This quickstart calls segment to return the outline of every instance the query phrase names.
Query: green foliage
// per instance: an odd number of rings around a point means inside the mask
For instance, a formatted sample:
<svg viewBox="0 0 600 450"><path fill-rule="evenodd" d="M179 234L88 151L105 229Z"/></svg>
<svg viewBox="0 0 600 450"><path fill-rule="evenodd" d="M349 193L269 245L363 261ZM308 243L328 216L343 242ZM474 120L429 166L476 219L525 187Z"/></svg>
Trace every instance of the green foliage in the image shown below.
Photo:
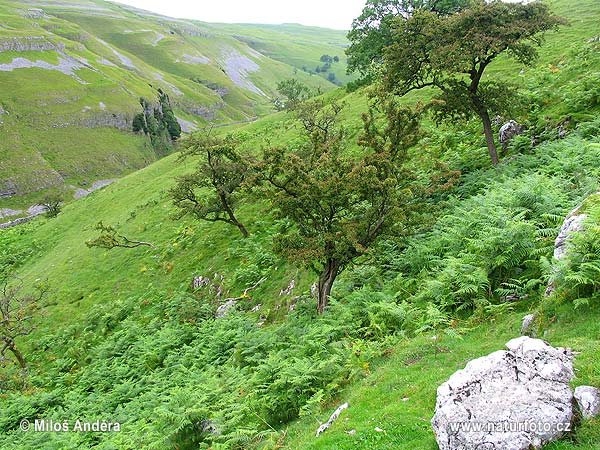
<svg viewBox="0 0 600 450"><path fill-rule="evenodd" d="M352 28L348 35L351 44L347 51L348 59L348 72L359 71L363 77L367 76L373 63L382 63L384 49L393 43L393 35L394 21L398 19L407 20L418 10L426 10L443 16L459 11L468 4L468 0L368 0L360 16L353 21Z"/></svg>
<svg viewBox="0 0 600 450"><path fill-rule="evenodd" d="M364 133L358 143L364 148L363 154L357 157L348 156L343 139L343 131L336 125L342 107L334 103L326 108L317 102L305 102L300 107L298 115L307 142L297 148L272 147L266 150L258 169L259 176L271 187L267 192L279 218L285 220L286 227L275 237L275 251L319 273L318 298L318 310L323 312L334 281L338 274L357 257L365 253L381 236L391 232L396 221L401 218L401 211L409 196L404 188L410 177L403 166L407 157L407 149L416 142L418 126L417 116L413 112L394 103L386 103L387 126L381 131L372 112L364 117Z"/></svg>
<svg viewBox="0 0 600 450"><path fill-rule="evenodd" d="M55 194L49 194L44 197L41 204L45 207L46 211L46 216L50 218L55 218L61 212L64 199L62 195L54 193Z"/></svg>
<svg viewBox="0 0 600 450"><path fill-rule="evenodd" d="M249 158L242 155L238 149L239 143L233 136L229 135L224 138L211 136L210 133L203 135L198 133L190 137L185 144L185 148L180 155L183 159L194 156L200 158L195 172L178 178L177 185L169 192L181 216L190 214L197 219L212 222L224 222L237 227L245 238L249 235L246 229L235 214L242 188L249 174Z"/></svg>
<svg viewBox="0 0 600 450"><path fill-rule="evenodd" d="M411 91L431 87L437 88L441 92L431 103L438 118L452 120L474 116L481 118L492 163L497 165L498 159L490 119L491 114L507 115L515 102L514 88L505 82L497 80L486 81L482 78L486 69L501 53L506 53L522 64L530 64L537 56L535 45L541 45L541 33L555 28L564 21L551 15L547 5L540 2L524 4L516 3L475 1L458 13L443 17L431 12L420 10L407 20L396 20L393 32L393 44L386 48L384 86L391 91L403 95Z"/></svg>
<svg viewBox="0 0 600 450"><path fill-rule="evenodd" d="M292 111L298 107L300 103L315 95L308 87L293 77L292 79L283 80L277 84L277 91L286 98L283 102L279 100L276 105L278 109Z"/></svg>
<svg viewBox="0 0 600 450"><path fill-rule="evenodd" d="M146 246L155 248L153 244L147 242L132 240L119 233L116 228L110 225L106 225L100 222L95 226L95 230L100 231L100 235L94 239L87 241L86 245L90 248L96 247L110 250L116 248L136 248L142 246Z"/></svg>
<svg viewBox="0 0 600 450"><path fill-rule="evenodd" d="M498 350L517 332L524 313L537 306L551 270L552 243L564 216L599 186L600 166L597 111L577 86L578 79L592 73L597 65L593 51L579 59L567 50L563 62L553 61L558 73L546 68L529 69L522 75L531 107L526 113L530 133L513 141L514 155L490 169L476 124L434 126L425 120L418 144L405 151L403 138L417 138L396 125L407 122L389 115L386 108L365 114L360 142L360 115L367 101L359 92L345 98L349 105L337 115L344 132L323 116L311 117L310 105L297 109L300 127L291 114L274 116L243 127L237 138L242 142L237 150L286 145L284 154L307 155L310 148L340 143L341 150L327 148L343 165L397 149L406 159L399 174L410 188L395 229L376 241L341 274L326 312L317 316L309 291L313 275L279 260L272 250L272 236L295 229L289 218L276 221L267 196L240 196L236 213L254 228L250 239L236 239L237 230L225 225L200 223L182 216L174 226L167 188L188 169L170 157L119 181L110 189L69 204L55 220L41 219L18 229L0 230L0 268L17 272L29 286L43 273L53 286L39 330L22 341L31 372L31 389L18 393L19 380L10 373L0 373L0 449L120 448L290 449L361 449L436 448L428 420L435 404L435 389L469 359ZM586 203L593 235L582 234L566 273L573 281L557 286L556 296L565 301L542 304L545 338L554 345L569 346L582 352L575 361L579 384L600 385L600 367L597 356L597 232L598 214ZM93 226L100 216L128 234L146 236L158 245L157 251L129 252L86 251L83 241L94 236ZM105 419L122 423L122 433L22 433L18 424L23 417ZM571 438L550 445L554 449L595 448L600 438L596 421L585 421ZM267 277L260 287L238 300L237 309L216 320L215 311L227 296ZM352 407L325 433L315 440L315 428L344 400ZM558 139L556 127L569 113L568 99L581 110L572 117L567 138ZM200 274L211 280L208 286L191 289L192 278ZM279 294L293 276L297 283L293 295ZM215 272L223 276L221 290L213 286ZM324 97L324 103L344 95L339 91ZM193 164L203 160L201 154L189 157ZM318 188L328 187L324 171ZM582 6L559 2L564 9ZM561 37L559 56L568 39ZM543 132L548 139L530 140ZM153 114L149 126L159 125ZM513 68L497 67L497 73Z"/></svg>
<svg viewBox="0 0 600 450"><path fill-rule="evenodd" d="M7 279L13 274L32 257L40 254L44 247L38 240L30 238L30 235L40 223L33 222L24 224L20 226L6 229L0 229L0 283Z"/></svg>
<svg viewBox="0 0 600 450"><path fill-rule="evenodd" d="M565 197L560 191L559 180L528 176L490 186L487 191L464 202L461 207L438 222L427 239L421 238L411 244L397 269L404 275L397 280L405 289L397 293L405 298L407 290L413 294L411 300L421 305L430 302L443 308L475 310L509 295L530 295L538 290L540 283L533 283L525 290L518 287L518 283L542 277L542 273L539 264L539 255L550 253L557 227L564 209ZM418 284L408 283L410 275L420 280ZM511 284L513 289L504 289Z"/></svg>
<svg viewBox="0 0 600 450"><path fill-rule="evenodd" d="M172 143L180 137L181 133L181 128L173 112L168 95L158 88L158 104L154 106L147 100L143 98L140 99L140 104L144 111L135 115L132 124L132 131L137 132L142 132L148 136L152 145L158 156L164 156L172 151Z"/></svg>
<svg viewBox="0 0 600 450"><path fill-rule="evenodd" d="M584 305L597 304L600 297L600 207L598 200L598 195L594 195L592 204L585 208L586 218L583 232L573 233L568 244L568 251L563 261L555 268L552 280L557 287L555 295L572 301L575 309Z"/></svg>

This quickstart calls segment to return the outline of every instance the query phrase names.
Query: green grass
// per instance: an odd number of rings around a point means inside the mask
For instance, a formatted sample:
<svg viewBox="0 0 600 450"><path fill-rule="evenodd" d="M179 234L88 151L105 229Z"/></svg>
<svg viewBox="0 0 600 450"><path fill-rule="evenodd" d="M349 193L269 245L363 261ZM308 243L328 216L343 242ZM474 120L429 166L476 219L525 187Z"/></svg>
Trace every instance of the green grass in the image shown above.
<svg viewBox="0 0 600 450"><path fill-rule="evenodd" d="M519 312L513 312L476 326L460 339L444 336L435 346L430 335L399 342L389 348L390 357L375 367L370 375L347 389L333 402L319 414L296 423L288 428L284 448L313 450L388 449L437 449L430 423L435 406L436 388L445 381L457 370L464 368L468 361L504 348L504 344L518 335L522 317L527 313L521 304ZM547 333L544 339L554 346L569 347L581 352L575 361L577 376L572 385L600 385L600 354L598 348L600 341L600 325L594 317L598 311L592 309L576 313L566 306L556 311L556 322L547 327ZM584 421L573 442L566 440L544 447L552 450L565 449L592 450L600 448L600 427L597 420ZM317 438L315 434L319 422L325 422L336 407L347 401L350 406L339 418L330 429ZM385 432L375 432L376 426ZM355 430L355 434L347 434L351 430Z"/></svg>
<svg viewBox="0 0 600 450"><path fill-rule="evenodd" d="M161 88L170 95L176 114L204 128L212 122L226 124L274 112L273 99L277 96L276 85L282 79L296 77L313 88L330 89L336 87L322 78L308 75L289 62L256 53L248 44L236 38L237 31L212 24L209 37L193 36L185 31L196 26L194 22L171 22L167 19L131 11L113 3L87 0L43 6L48 16L34 19L22 16L22 5L8 0L1 0L0 8L0 40L34 36L64 47L66 55L84 59L92 68L75 71L84 84L65 74L37 68L0 72L0 105L11 114L2 118L0 133L10 138L0 140L0 152L4 155L0 165L0 186L16 185L21 199L0 199L0 208L12 205L28 208L27 202L39 200L56 179L57 172L70 180L76 179L90 183L98 179L116 177L154 161L139 138L128 132L95 128L81 130L81 120L113 114L131 118L139 109L139 97L156 100L156 88ZM248 77L267 97L252 92L235 84L223 71L223 52L234 50L254 61L260 68ZM316 53L330 51L332 41L336 46L345 40L343 35L332 30L294 27L283 36L302 35L307 48ZM16 57L57 64L61 55L54 51L0 52L0 64L10 63ZM305 57L305 49L288 47L277 29L259 28L253 30L263 38L281 42L280 54L288 54L289 58ZM203 55L211 59L208 64L188 64L182 61L185 55ZM114 49L132 61L136 69L129 68L108 48L96 39L103 39ZM190 112L201 107L213 111L214 119L207 119ZM222 98L199 81L225 88L229 92ZM165 38L153 43L159 33ZM114 66L97 62L109 60ZM98 106L102 103L106 106L105 112ZM90 161L90 153L98 156ZM157 73L165 82L156 79Z"/></svg>
<svg viewBox="0 0 600 450"><path fill-rule="evenodd" d="M154 159L143 138L111 129L53 128L56 117L71 117L88 104L98 113L98 103L104 100L110 111L135 110L135 96L151 94L146 74L103 65L101 73L81 73L88 86L54 73L43 80L34 71L20 85L12 74L0 79L8 94L0 99L5 110L21 112L4 117L0 130L0 180L14 178L31 189L22 199L25 205L39 197L34 188L41 180L53 184L61 176L71 185L119 174L120 181L66 206L56 219L41 218L20 228L0 231L0 255L17 256L15 270L27 287L41 279L50 289L35 332L20 342L32 369L32 387L27 392L0 392L0 449L56 448L174 448L177 425L185 431L207 415L231 424L239 416L238 430L276 429L261 448L273 448L284 432L283 449L436 449L430 424L437 386L470 360L502 348L507 341L518 334L522 316L540 306L539 292L505 309L469 319L464 313L455 315L458 338L434 329L415 336L412 322L403 330L378 334L377 322L366 327L371 310L356 310L351 296L363 286L377 286L371 297L391 295L394 304L418 294L430 275L425 268L407 285L401 271L388 278L372 274L378 261L360 261L336 283L333 312L317 319L310 297L300 298L295 311L289 309L295 298L279 296L292 278L296 281L295 295L306 294L316 276L274 256L270 243L277 226L265 201L247 202L238 214L251 233L249 240L241 239L237 230L227 225L198 222L188 218L177 219L167 192L178 176L193 170L193 159L182 163L173 154L134 172ZM576 82L599 68L593 57L589 66L561 46L558 34L551 37L539 63L523 76L533 100L546 99L540 110L526 112L531 118L548 114L556 117L574 111L590 132L521 152L511 148L512 156L497 169L490 169L478 124L436 127L427 121L425 138L414 152L435 156L463 173L462 184L438 203L423 220L461 222L448 218L465 208L499 208L506 192L522 192L524 180L541 180L539 186L553 192L533 193L561 199L553 208L565 214L585 196L597 189L600 148L593 128L599 105L570 104L582 94ZM157 71L193 99L211 101L211 92L186 78L192 74L167 57L177 40L214 58L220 49L201 44L205 38L170 37L153 48L145 33L134 32L130 43L117 31L146 25L150 19L98 1L127 18L121 23L59 7L54 22L65 22L62 34L69 36L81 29L90 30L131 57L145 71ZM553 345L577 349L575 384L600 385L600 328L597 303L574 310L567 302L547 305L540 334ZM119 435L23 434L17 430L19 417L60 417L118 417L126 426ZM277 113L252 123L218 129L239 133L246 149L258 153L262 145L291 145L299 139L299 129L291 114ZM236 296L263 275L267 279L239 304L245 312L220 321L211 318L218 301L207 291L192 292L190 285L195 275L214 277L215 272L223 275L225 296ZM322 40L329 32L288 26L259 28L243 25L203 25L214 33L251 35L267 43L275 32L301 40L312 34ZM99 221L112 225L129 238L152 242L157 248L104 250L85 246L98 233L93 227ZM335 90L324 96L346 102L343 117L350 146L361 129L360 115L369 105L364 93ZM600 449L600 427L597 420L585 421L575 434L547 447L553 450ZM583 47L600 12L592 0L572 10L576 22L569 31L573 49ZM245 118L256 109L267 113L267 102L253 107L242 103L259 100L235 89L219 117L223 121ZM414 246L383 255L384 263L397 267L414 262L414 272L433 235L424 233ZM284 401L301 399L299 410L290 410L291 422L276 418L266 426L271 399ZM253 78L265 90L292 68L281 62L267 61L269 74ZM351 405L326 433L316 439L315 430L345 400ZM98 42L78 51L89 60L102 56L119 62ZM512 76L518 68L498 63L494 73ZM13 386L15 372L9 370L0 376L1 386ZM539 238L535 261L552 253ZM558 74L545 70L557 58L565 58ZM243 52L247 43L229 36L227 43ZM0 200L0 207L18 207L21 199ZM560 225L558 221L544 238L550 242ZM209 78L211 69L199 66L198 76ZM475 244L451 241L465 252ZM438 265L452 249L436 252ZM337 33L331 39L336 49L343 38ZM568 16L567 1L555 3ZM405 100L427 99L427 92ZM431 338L434 333L442 336L435 346ZM317 393L305 386L317 383ZM127 95L120 83L135 92ZM247 312L261 303L259 312Z"/></svg>

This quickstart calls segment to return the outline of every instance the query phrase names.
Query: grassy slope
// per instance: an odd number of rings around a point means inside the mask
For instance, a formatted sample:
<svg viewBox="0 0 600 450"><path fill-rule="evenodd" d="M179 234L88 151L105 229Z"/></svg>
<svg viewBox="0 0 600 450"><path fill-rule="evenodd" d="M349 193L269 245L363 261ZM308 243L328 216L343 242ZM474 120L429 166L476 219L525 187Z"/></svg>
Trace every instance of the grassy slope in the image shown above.
<svg viewBox="0 0 600 450"><path fill-rule="evenodd" d="M217 271L225 275L226 287L235 295L247 285L235 277L243 265L236 253L240 246L236 231L224 226L198 223L187 220L173 222L170 218L172 208L165 192L175 177L188 169L177 166L173 155L124 178L119 182L68 206L57 219L50 221L44 219L28 227L23 242L35 242L35 253L25 261L18 274L29 284L39 277L47 278L52 289L51 303L37 333L26 341L36 371L52 373L52 365L45 351L34 343L43 337L80 320L97 305L118 304L137 292L154 289L172 293L186 290L193 275L206 275ZM347 388L339 397L339 402L350 401L351 407L327 433L317 440L313 437L316 426L315 416L306 418L290 426L285 444L289 449L386 448L436 448L429 424L435 399L435 387L470 359L501 348L508 339L516 335L520 319L528 305L518 305L518 311L477 326L461 340L445 339L440 343L441 352L435 352L429 336L391 342L391 357L378 361L371 375ZM577 358L578 384L600 384L600 369L597 351L600 330L593 310L575 314L565 309L558 312L559 321L550 327L547 338L553 345L569 345L584 353ZM279 262L276 268L270 268L268 281L253 293L245 305L248 309L259 302L265 305L269 321L280 320L284 314L276 309L279 301L278 293L296 273L300 291L308 289L313 277ZM117 226L125 234L155 243L159 250L105 251L86 248L84 242L96 234L91 228L99 219ZM279 114L241 128L251 145L262 141L266 134L276 141L286 142L297 135L288 117ZM270 223L266 209L258 203L241 212L254 236L251 242L268 248ZM562 442L551 447L558 449L593 449L600 438L597 423L591 420L578 432L578 443ZM581 28L571 27L574 45L580 45L594 31L589 25L600 12L590 8L598 6L590 0L585 9L574 11L583 22ZM352 129L357 130L356 113L364 110L365 102L359 93L348 97ZM541 66L561 56L559 35L550 39L548 53ZM317 418L323 422L338 403L325 406ZM385 430L385 434L374 431L375 425ZM354 437L343 432L356 429ZM556 5L567 9L564 1Z"/></svg>
<svg viewBox="0 0 600 450"><path fill-rule="evenodd" d="M102 1L88 0L55 3L30 1L28 8L41 7L47 15L43 17L25 17L23 6L8 0L1 0L0 8L0 41L21 37L37 36L53 43L64 45L66 54L87 64L93 69L75 70L82 82L60 72L34 68L0 72L0 106L10 114L0 116L0 190L13 188L24 198L0 199L0 207L24 207L42 195L37 190L65 184L87 184L97 179L117 177L146 165L156 159L145 140L126 131L105 128L104 124L113 114L129 120L139 110L138 97L157 98L153 88L161 88L169 94L178 116L198 126L239 121L273 112L272 99L276 94L275 86L281 79L296 77L314 88L330 89L335 86L321 78L296 71L293 66L257 52L233 35L233 31L214 26L156 16ZM261 95L237 84L223 71L231 54L237 54L258 65L258 70L248 74L248 79L266 95ZM57 65L60 54L54 51L0 52L0 64L10 63L15 57ZM302 35L311 51L319 52L320 42L342 42L340 32L322 29L311 38L311 31L297 27L297 33ZM283 45L278 54L302 50L298 57L303 59L306 50ZM255 27L255 31L267 40L271 31ZM132 68L110 49L107 44L131 61ZM215 87L228 90L224 97L215 92ZM322 54L330 50L329 44L324 44ZM87 152L81 149L91 143ZM88 158L93 151L97 158Z"/></svg>
<svg viewBox="0 0 600 450"><path fill-rule="evenodd" d="M437 386L443 383L455 371L463 368L470 360L504 348L504 344L518 335L522 317L527 313L522 304L515 311L499 317L486 318L487 324L478 325L460 340L444 337L435 346L430 335L404 341L390 348L390 359L374 369L369 376L347 389L336 404L324 410L320 415L297 422L289 428L285 448L309 450L340 450L363 449L391 450L396 449L433 450L437 448L430 424L435 406ZM559 320L550 327L544 339L556 346L570 347L582 352L575 362L577 376L574 385L597 385L600 381L600 365L598 347L600 340L600 324L592 316L597 313L592 310L579 314L565 308L558 312ZM562 441L545 448L556 450L563 449L594 450L599 448L600 424L598 420L591 420L578 430L576 442ZM318 438L314 436L319 421L324 423L336 406L347 401L350 406L326 433ZM376 426L385 432L375 431ZM347 434L351 430L355 430L355 434Z"/></svg>
<svg viewBox="0 0 600 450"><path fill-rule="evenodd" d="M263 53L276 60L284 62L300 70L304 67L309 71L314 71L317 65L322 66L320 59L322 55L327 54L332 57L336 56L340 57L340 63L333 63L330 71L319 75L326 78L329 72L333 72L338 80L345 84L356 77L346 73L346 61L345 50L348 45L345 31L335 31L314 27L306 27L294 24L274 25L262 25L240 24L230 25L224 24L212 25L217 29L221 29L243 41L259 52Z"/></svg>

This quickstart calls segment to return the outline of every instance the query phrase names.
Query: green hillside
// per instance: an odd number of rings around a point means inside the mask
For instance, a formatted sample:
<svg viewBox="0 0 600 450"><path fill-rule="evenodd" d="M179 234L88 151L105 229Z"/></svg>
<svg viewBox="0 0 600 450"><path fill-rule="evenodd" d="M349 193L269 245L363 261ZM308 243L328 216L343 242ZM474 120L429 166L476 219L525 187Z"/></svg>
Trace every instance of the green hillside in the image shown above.
<svg viewBox="0 0 600 450"><path fill-rule="evenodd" d="M313 58L316 64L322 54L335 51L342 57L344 46L344 33L321 29L317 35L309 27L259 26L243 29L168 18L102 1L30 2L20 3L3 0L0 4L0 186L0 208L25 209L39 200L50 190L67 188L69 195L77 189L88 188L97 180L118 178L157 160L157 154L144 138L131 132L132 117L140 111L139 98L143 97L156 104L159 87L167 93L185 132L216 124L247 121L272 112L277 82L287 78L297 78L314 89L331 90L336 84L296 69ZM253 48L247 41L254 34L269 48ZM340 80L345 81L345 62L341 61L335 68Z"/></svg>
<svg viewBox="0 0 600 450"><path fill-rule="evenodd" d="M0 449L247 449L334 450L437 449L430 422L435 406L436 388L470 360L498 350L519 333L522 316L535 311L540 316L533 332L553 345L576 349L574 385L600 386L600 335L598 283L600 202L594 194L600 190L600 43L598 32L600 2L551 0L553 11L569 19L570 25L548 34L538 62L525 69L506 59L497 60L487 74L518 82L527 101L516 114L529 129L513 140L500 164L492 168L478 121L438 125L426 118L419 142L408 151L415 192L424 192L424 204L409 221L346 269L335 283L329 308L318 316L310 289L317 276L274 252L274 236L287 226L261 191L247 198L238 211L251 236L244 240L233 226L179 217L169 192L178 177L193 171L197 161L174 154L158 160L144 138L110 127L54 126L59 117L69 118L92 104L95 112L133 113L138 96L153 97L149 83L159 85L171 96L177 115L204 127L210 122L189 111L194 106L225 102L217 113L217 123L237 122L270 112L274 83L292 73L313 86L327 88L323 78L304 73L301 68L324 54L343 56L344 34L292 25L270 26L210 24L171 20L106 2L38 5L52 17L37 19L49 39L66 44L63 52L85 58L95 69L77 69L76 77L43 69L26 69L19 83L12 72L0 72L0 91L10 84L0 104L10 114L0 115L0 179L31 183L87 185L93 180L118 176L119 181L65 206L55 219L44 217L0 232L0 276L23 288L21 293L46 292L35 315L36 330L17 341L30 367L25 387L19 366L9 357L0 368ZM294 113L282 112L212 130L217 134L235 133L244 150L257 157L266 146L299 147L306 143ZM555 239L565 216L587 198L588 228L574 243L583 261L574 259L553 296L545 299ZM339 88L320 97L325 103L342 102L343 146L348 154L358 153L363 114L371 103L365 89L350 94ZM120 432L90 433L21 431L23 420L119 422ZM544 448L554 450L600 450L600 421L582 420L576 432ZM235 84L225 73L224 46L261 66L248 80L267 97ZM85 245L97 236L99 220L133 240L153 245L108 250ZM0 8L1 34L29 36L30 19L14 13L23 6L2 2ZM350 405L328 431L315 438L316 429L344 401ZM227 298L238 298L236 309L217 319L214 314ZM60 54L45 50L26 54L56 64ZM221 98L194 76L231 90ZM22 206L20 198L0 199L0 208ZM429 92L405 97L406 104L427 99ZM23 201L35 202L35 189L23 190ZM191 64L176 61L187 56L212 62ZM16 56L0 52L0 66ZM112 62L97 72L100 57ZM128 70L125 60L139 68Z"/></svg>

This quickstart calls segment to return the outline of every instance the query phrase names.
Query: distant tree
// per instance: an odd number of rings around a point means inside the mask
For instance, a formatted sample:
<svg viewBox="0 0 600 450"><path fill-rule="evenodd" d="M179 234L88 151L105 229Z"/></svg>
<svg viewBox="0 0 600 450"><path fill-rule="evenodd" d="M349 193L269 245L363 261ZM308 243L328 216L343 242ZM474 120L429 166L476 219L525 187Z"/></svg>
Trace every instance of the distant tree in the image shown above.
<svg viewBox="0 0 600 450"><path fill-rule="evenodd" d="M267 148L256 172L269 187L267 192L279 217L289 224L274 240L276 252L315 271L319 275L317 309L321 313L326 309L333 284L337 277L353 260L367 252L378 239L390 232L401 216L402 206L408 191L401 187L410 177L402 167L407 157L406 149L416 142L418 122L412 113L393 104L388 109L389 124L382 133L375 125L372 114L365 116L365 133L360 142L365 151L356 156L346 150L343 132L338 123L341 106L337 104L326 106L316 101L309 101L302 104L297 114L306 139L305 144L290 151L281 147Z"/></svg>
<svg viewBox="0 0 600 450"><path fill-rule="evenodd" d="M506 53L524 65L531 63L537 55L534 45L541 45L541 33L554 28L561 23L561 19L551 15L546 4L539 2L525 4L504 2L497 0L488 3L482 0L474 0L469 7L456 14L441 16L428 11L418 11L409 20L396 20L393 35L393 44L386 49L385 55L386 73L384 82L387 89L402 95L414 90L429 87L437 88L442 93L432 102L438 119L459 120L476 115L482 122L490 157L494 166L499 162L490 118L490 111L502 115L510 106L515 97L513 86L501 81L483 81L484 71L499 54Z"/></svg>
<svg viewBox="0 0 600 450"><path fill-rule="evenodd" d="M330 74L329 72L327 79L331 82L335 82L336 78L336 77L335 73L331 72Z"/></svg>
<svg viewBox="0 0 600 450"><path fill-rule="evenodd" d="M96 230L100 231L100 235L95 239L87 241L86 244L89 248L96 247L110 250L114 248L136 248L141 246L156 247L151 243L142 241L132 240L121 234L111 225L106 225L102 222L99 222L95 227Z"/></svg>
<svg viewBox="0 0 600 450"><path fill-rule="evenodd" d="M176 186L170 191L174 204L179 210L181 215L189 214L197 219L212 222L224 222L237 227L244 238L249 236L247 229L237 217L235 213L242 188L250 170L249 159L242 156L238 148L239 142L232 136L220 137L208 135L195 134L188 139L182 154L182 159L193 155L200 158L195 172L178 178Z"/></svg>
<svg viewBox="0 0 600 450"><path fill-rule="evenodd" d="M317 73L321 73L321 68L322 67L318 66L315 68L315 72Z"/></svg>
<svg viewBox="0 0 600 450"><path fill-rule="evenodd" d="M278 83L276 87L279 93L285 97L281 107L283 109L290 110L294 110L298 104L312 96L309 88L305 85L296 79L287 79Z"/></svg>
<svg viewBox="0 0 600 450"><path fill-rule="evenodd" d="M172 150L173 144L181 135L181 128L173 111L168 95L158 88L158 103L154 105L144 98L140 98L140 104L143 111L135 115L132 124L132 131L137 132L143 132L150 138L150 142L154 150L158 156L164 156Z"/></svg>
<svg viewBox="0 0 600 450"><path fill-rule="evenodd" d="M159 97L159 101L161 106L160 111L160 115L162 120L165 124L168 132L172 140L177 140L181 135L181 127L178 122L172 109L171 103L169 98L167 94L160 89L158 89Z"/></svg>
<svg viewBox="0 0 600 450"><path fill-rule="evenodd" d="M330 55L325 54L320 57L320 61L326 63L330 63L334 60L333 59Z"/></svg>
<svg viewBox="0 0 600 450"><path fill-rule="evenodd" d="M393 23L396 18L406 19L411 18L415 11L420 9L430 11L442 16L454 13L467 6L470 0L368 0L360 16L353 21L352 28L348 35L351 44L346 53L348 57L348 73L358 71L363 77L368 75L372 62L382 63L383 59L384 48L392 44L393 28Z"/></svg>
<svg viewBox="0 0 600 450"><path fill-rule="evenodd" d="M0 343L2 347L0 350L0 357L3 364L6 360L6 352L10 351L17 361L22 371L24 378L27 374L27 364L24 355L17 346L17 341L22 337L30 334L35 330L34 320L37 316L41 301L47 293L47 289L41 286L36 286L32 294L24 294L22 281L10 284L6 279L2 283L0 295Z"/></svg>
<svg viewBox="0 0 600 450"><path fill-rule="evenodd" d="M53 193L55 194L49 194L45 196L42 202L42 206L46 209L46 216L50 218L55 218L61 211L64 198L59 194Z"/></svg>
<svg viewBox="0 0 600 450"><path fill-rule="evenodd" d="M145 114L142 112L136 114L133 119L132 126L133 132L140 132L147 133L148 131L145 118Z"/></svg>
<svg viewBox="0 0 600 450"><path fill-rule="evenodd" d="M338 56L334 56L333 58L333 62L338 63L340 60Z"/></svg>

